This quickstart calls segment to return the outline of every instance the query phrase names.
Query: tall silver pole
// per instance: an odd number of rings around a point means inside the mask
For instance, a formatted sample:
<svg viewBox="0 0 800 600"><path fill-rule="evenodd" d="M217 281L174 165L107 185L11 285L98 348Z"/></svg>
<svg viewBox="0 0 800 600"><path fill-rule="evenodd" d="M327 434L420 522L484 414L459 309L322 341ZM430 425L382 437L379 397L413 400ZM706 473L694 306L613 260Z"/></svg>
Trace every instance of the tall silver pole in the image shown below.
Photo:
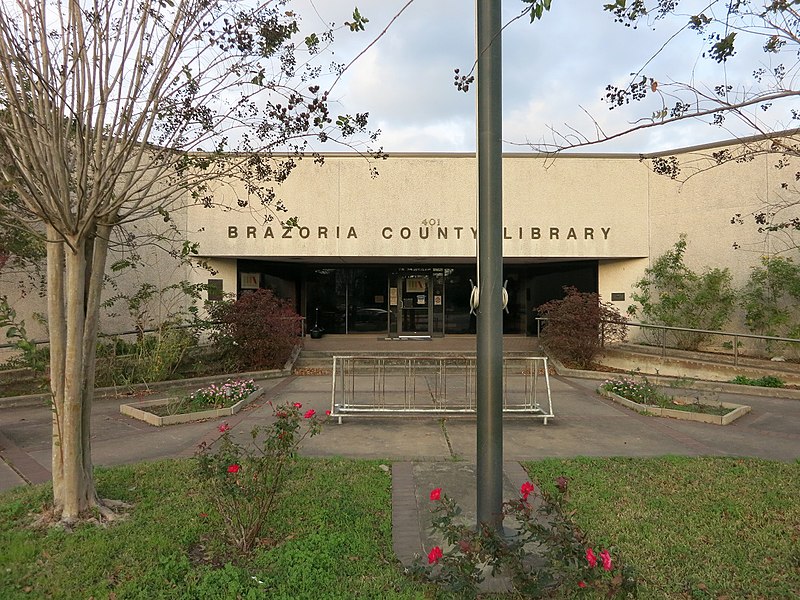
<svg viewBox="0 0 800 600"><path fill-rule="evenodd" d="M478 247L479 308L477 315L477 520L498 529L502 528L502 489L503 467L502 381L503 353L502 324L502 82L501 0L477 0L477 73Z"/></svg>

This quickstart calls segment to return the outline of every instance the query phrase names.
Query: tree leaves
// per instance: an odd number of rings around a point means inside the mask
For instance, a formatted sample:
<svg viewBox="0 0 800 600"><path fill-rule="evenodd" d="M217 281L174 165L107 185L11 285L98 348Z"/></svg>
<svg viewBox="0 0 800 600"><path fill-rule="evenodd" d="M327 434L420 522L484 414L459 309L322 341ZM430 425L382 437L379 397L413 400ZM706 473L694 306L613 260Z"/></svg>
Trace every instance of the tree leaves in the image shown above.
<svg viewBox="0 0 800 600"><path fill-rule="evenodd" d="M552 0L522 0L525 2L531 4L530 11L530 17L531 23L542 18L544 11L549 11L550 9Z"/></svg>
<svg viewBox="0 0 800 600"><path fill-rule="evenodd" d="M352 32L363 31L365 30L365 24L369 22L369 20L361 15L357 7L356 7L353 12L352 16L353 20L352 22L345 22L345 24Z"/></svg>

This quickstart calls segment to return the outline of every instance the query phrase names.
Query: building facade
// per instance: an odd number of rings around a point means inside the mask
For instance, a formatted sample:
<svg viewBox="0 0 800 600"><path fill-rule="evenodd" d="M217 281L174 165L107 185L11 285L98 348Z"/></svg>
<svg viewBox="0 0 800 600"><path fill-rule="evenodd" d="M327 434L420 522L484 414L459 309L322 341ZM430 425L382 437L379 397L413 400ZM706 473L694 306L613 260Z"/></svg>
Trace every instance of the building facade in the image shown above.
<svg viewBox="0 0 800 600"><path fill-rule="evenodd" d="M198 244L199 253L211 270L179 266L164 252L145 253L145 267L120 274L105 296L128 294L147 281L160 289L180 280L208 283L210 300L226 294L237 297L259 288L269 288L292 301L309 326L317 324L330 333L372 333L389 337L409 335L440 336L475 332L475 321L468 308L472 285L477 283L476 159L472 154L397 154L375 164L355 154L332 154L321 164L303 159L287 180L273 189L288 211L265 217L262 208L239 208L251 199L243 183L220 176L209 189L217 208L205 208L187 202L187 209L171 213L180 230ZM719 161L719 157L743 148L739 141L651 155L589 154L560 155L508 154L503 159L504 274L509 300L503 328L507 334L536 334L536 307L549 300L562 297L564 285L598 293L624 313L646 268L686 233L688 244L685 260L690 268L718 267L731 269L735 285L742 285L763 255L782 250L780 235L760 233L747 214L792 199L784 184L787 173L779 168L780 154L759 153L744 161ZM30 294L22 301L14 278L0 272L0 294L6 294L34 337L44 338L44 330L36 331L32 312L45 312L45 300ZM101 331L115 333L132 329L131 317L119 311L104 316ZM176 307L164 305L149 307L148 318L156 322ZM679 165L680 173L658 174L664 164ZM744 225L731 224L737 213L745 219ZM745 141L752 147L766 143L756 139ZM377 166L380 175L373 177L371 166ZM293 227L282 226L292 216Z"/></svg>
<svg viewBox="0 0 800 600"><path fill-rule="evenodd" d="M261 212L237 211L216 212L193 206L187 213L187 231L217 274L209 279L214 290L238 295L264 286L293 301L310 326L316 323L330 333L376 333L390 336L474 333L476 324L468 309L471 286L477 282L476 160L473 154L398 154L378 163L379 175L373 178L367 160L357 155L329 155L322 166L303 160L292 175L275 191L289 209L269 222ZM565 285L599 293L625 313L635 284L651 261L672 246L683 232L688 240L687 262L693 267L728 267L739 285L772 242L751 225L732 226L732 215L751 213L774 196L776 155L764 154L752 160L718 165L715 157L723 144L645 157L637 155L562 155L556 158L526 154L507 154L503 161L503 277L510 297L503 327L507 334L533 334L536 330L536 306L563 295ZM221 179L215 183L214 196L225 206L249 199L242 185ZM674 155L684 174L674 178L654 173L654 164ZM297 218L294 227L281 226L289 216Z"/></svg>

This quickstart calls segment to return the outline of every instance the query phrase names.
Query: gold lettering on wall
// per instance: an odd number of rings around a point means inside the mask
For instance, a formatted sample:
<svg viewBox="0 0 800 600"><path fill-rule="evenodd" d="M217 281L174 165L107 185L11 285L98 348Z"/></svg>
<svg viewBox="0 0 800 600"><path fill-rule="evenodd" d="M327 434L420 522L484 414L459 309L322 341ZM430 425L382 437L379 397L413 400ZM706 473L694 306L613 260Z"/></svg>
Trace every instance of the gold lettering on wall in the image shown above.
<svg viewBox="0 0 800 600"><path fill-rule="evenodd" d="M503 240L541 240L565 242L582 240L587 241L608 241L612 231L612 227L572 226L517 226L503 228ZM468 229L472 240L478 239L476 227L431 225L399 227L385 226L375 228L375 232L382 239L396 242L405 240L446 241L468 239L464 232ZM283 239L359 239L359 232L355 226L337 226L333 227L323 226L297 226L293 227L281 226L278 238ZM277 239L272 226L267 226L260 230L254 226L245 226L227 225L227 239Z"/></svg>

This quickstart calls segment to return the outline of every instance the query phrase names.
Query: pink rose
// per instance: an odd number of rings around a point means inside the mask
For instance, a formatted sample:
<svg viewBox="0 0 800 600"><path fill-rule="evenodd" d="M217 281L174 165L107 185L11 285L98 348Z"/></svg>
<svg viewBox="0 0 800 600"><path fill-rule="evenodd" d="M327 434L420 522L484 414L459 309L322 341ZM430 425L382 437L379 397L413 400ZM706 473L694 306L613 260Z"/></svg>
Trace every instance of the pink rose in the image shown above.
<svg viewBox="0 0 800 600"><path fill-rule="evenodd" d="M586 553L586 558L590 568L594 568L597 564L597 557L591 548L587 548Z"/></svg>
<svg viewBox="0 0 800 600"><path fill-rule="evenodd" d="M604 570L609 571L613 569L612 561L608 550L604 549L600 554L601 562L602 560L602 565Z"/></svg>
<svg viewBox="0 0 800 600"><path fill-rule="evenodd" d="M428 555L429 564L435 564L441 559L443 555L443 550L438 546L434 546L431 550Z"/></svg>
<svg viewBox="0 0 800 600"><path fill-rule="evenodd" d="M441 488L434 488L430 493L430 500L432 501L436 501L440 500L441 494Z"/></svg>
<svg viewBox="0 0 800 600"><path fill-rule="evenodd" d="M223 433L229 431L230 429L230 425L229 427L228 423L221 423L223 424L219 425L218 430Z"/></svg>
<svg viewBox="0 0 800 600"><path fill-rule="evenodd" d="M310 409L304 414L304 418L306 419L310 419L311 418L316 414L314 409Z"/></svg>
<svg viewBox="0 0 800 600"><path fill-rule="evenodd" d="M302 404L298 402L294 402L296 403L293 403L293 407L297 409L298 409L302 408Z"/></svg>
<svg viewBox="0 0 800 600"><path fill-rule="evenodd" d="M534 492L534 485L530 482L525 482L520 489L520 493L523 499L523 500L527 500L530 494Z"/></svg>

